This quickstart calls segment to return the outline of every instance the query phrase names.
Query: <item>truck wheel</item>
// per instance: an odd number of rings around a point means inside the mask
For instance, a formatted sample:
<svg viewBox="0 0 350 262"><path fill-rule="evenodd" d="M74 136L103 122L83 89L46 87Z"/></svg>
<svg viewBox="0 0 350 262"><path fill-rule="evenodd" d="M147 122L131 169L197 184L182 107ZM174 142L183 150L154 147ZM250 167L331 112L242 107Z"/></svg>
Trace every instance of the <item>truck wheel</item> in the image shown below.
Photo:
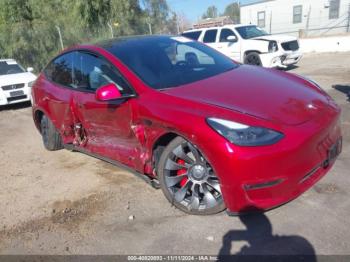
<svg viewBox="0 0 350 262"><path fill-rule="evenodd" d="M220 182L214 171L208 162L196 147L181 137L177 137L165 148L161 155L157 169L157 173L162 191L168 200L179 209L187 213L194 215L211 215L223 211L225 206L221 192Z"/></svg>
<svg viewBox="0 0 350 262"><path fill-rule="evenodd" d="M258 53L256 52L252 52L250 53L245 56L244 63L249 65L262 66L262 64Z"/></svg>
<svg viewBox="0 0 350 262"><path fill-rule="evenodd" d="M47 116L43 115L42 120L41 118L41 123L40 128L41 126L41 132L43 143L46 149L50 151L52 151L59 150L63 148L62 140L60 135L55 127L51 121Z"/></svg>

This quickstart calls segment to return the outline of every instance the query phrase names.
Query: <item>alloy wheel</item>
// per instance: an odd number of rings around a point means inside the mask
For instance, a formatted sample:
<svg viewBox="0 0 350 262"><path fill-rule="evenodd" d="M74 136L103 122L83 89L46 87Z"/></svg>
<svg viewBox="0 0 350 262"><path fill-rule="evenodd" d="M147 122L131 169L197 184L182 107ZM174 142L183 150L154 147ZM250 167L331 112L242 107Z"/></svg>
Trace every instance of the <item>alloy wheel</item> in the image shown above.
<svg viewBox="0 0 350 262"><path fill-rule="evenodd" d="M201 211L213 208L222 204L223 201L218 177L215 174L211 166L197 148L187 141L185 141L178 145L168 154L163 171L165 184L171 196L172 202L179 204L190 211Z"/></svg>

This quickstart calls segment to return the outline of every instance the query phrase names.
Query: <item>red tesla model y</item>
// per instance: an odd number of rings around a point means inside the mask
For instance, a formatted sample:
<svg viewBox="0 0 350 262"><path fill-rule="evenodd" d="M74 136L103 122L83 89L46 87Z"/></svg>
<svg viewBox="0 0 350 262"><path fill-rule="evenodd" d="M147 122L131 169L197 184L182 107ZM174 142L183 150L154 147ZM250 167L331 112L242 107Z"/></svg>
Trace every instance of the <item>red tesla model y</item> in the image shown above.
<svg viewBox="0 0 350 262"><path fill-rule="evenodd" d="M204 44L182 37L160 36L143 36L113 39L93 45L80 45L66 50L52 60L43 71L33 86L33 115L35 123L42 136L45 147L50 151L65 148L85 153L132 170L160 188L168 200L179 209L190 214L213 214L227 209L230 214L270 209L292 200L309 188L328 172L341 150L340 109L335 103L315 82L285 72L238 64Z"/></svg>

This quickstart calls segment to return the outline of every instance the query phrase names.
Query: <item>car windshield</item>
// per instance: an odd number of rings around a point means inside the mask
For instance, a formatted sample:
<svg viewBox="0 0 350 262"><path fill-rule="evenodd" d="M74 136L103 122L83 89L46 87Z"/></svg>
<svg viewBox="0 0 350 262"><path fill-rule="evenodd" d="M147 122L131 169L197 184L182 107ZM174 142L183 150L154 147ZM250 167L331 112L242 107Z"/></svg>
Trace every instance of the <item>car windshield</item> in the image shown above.
<svg viewBox="0 0 350 262"><path fill-rule="evenodd" d="M0 75L4 75L13 74L22 73L26 71L18 64L14 61L1 61L0 64Z"/></svg>
<svg viewBox="0 0 350 262"><path fill-rule="evenodd" d="M250 25L252 26L245 26L237 27L236 29L241 36L242 38L247 39L268 35L269 35L267 32L260 28L254 25Z"/></svg>
<svg viewBox="0 0 350 262"><path fill-rule="evenodd" d="M155 89L164 89L174 87L191 83L211 77L236 68L238 65L228 58L203 44L197 42L184 37L176 37L157 36L153 37L136 37L128 39L118 40L112 40L101 45L118 58L136 74L149 86Z"/></svg>

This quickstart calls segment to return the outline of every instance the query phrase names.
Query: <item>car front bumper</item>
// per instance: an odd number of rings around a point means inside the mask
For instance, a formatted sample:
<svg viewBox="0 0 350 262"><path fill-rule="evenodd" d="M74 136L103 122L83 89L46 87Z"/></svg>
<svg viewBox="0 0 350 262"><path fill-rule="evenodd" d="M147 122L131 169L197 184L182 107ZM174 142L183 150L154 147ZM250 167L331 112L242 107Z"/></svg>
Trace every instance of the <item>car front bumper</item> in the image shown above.
<svg viewBox="0 0 350 262"><path fill-rule="evenodd" d="M296 126L289 126L283 139L276 144L268 146L248 147L238 147L220 138L220 142L207 143L205 154L209 159L220 179L222 195L229 213L233 214L249 212L258 210L263 211L279 206L296 198L311 187L329 171L335 160L336 156L327 164L328 152L333 145L337 145L338 154L341 150L341 131L339 118L341 110L329 110L306 123Z"/></svg>
<svg viewBox="0 0 350 262"><path fill-rule="evenodd" d="M291 65L298 63L302 57L302 53L298 51L280 51L282 52L271 53L261 54L260 57L263 67L270 68L277 68L275 67L282 68L286 68Z"/></svg>
<svg viewBox="0 0 350 262"><path fill-rule="evenodd" d="M27 85L29 84L25 84L23 88L16 89L10 90L3 90L1 86L0 89L0 106L5 105L11 104L24 102L32 100L31 99L31 88Z"/></svg>

